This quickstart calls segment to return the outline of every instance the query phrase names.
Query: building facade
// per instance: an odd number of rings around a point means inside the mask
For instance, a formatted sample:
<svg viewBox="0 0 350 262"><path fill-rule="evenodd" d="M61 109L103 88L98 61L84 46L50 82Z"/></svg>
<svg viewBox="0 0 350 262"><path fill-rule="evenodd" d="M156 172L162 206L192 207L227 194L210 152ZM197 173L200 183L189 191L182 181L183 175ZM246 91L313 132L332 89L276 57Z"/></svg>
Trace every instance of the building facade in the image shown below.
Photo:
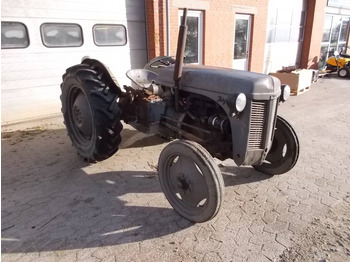
<svg viewBox="0 0 350 262"><path fill-rule="evenodd" d="M149 58L160 55L174 55L176 51L178 32L178 28L181 14L181 10L185 7L189 9L188 20L188 36L189 48L185 53L186 57L193 57L188 61L212 66L218 66L232 68L234 64L238 64L240 68L259 72L263 71L264 52L266 33L266 28L268 9L268 0L254 0L250 1L226 0L194 0L190 1L180 0L146 0L146 12Z"/></svg>
<svg viewBox="0 0 350 262"><path fill-rule="evenodd" d="M270 0L253 0L249 1L235 0L146 0L146 9L148 52L149 59L159 55L175 55L176 49L179 23L183 8L189 8L187 45L185 55L188 63L194 63L267 73L282 69L283 66L295 66L299 68L311 68L316 69L320 67L332 48L343 48L349 44L349 21L350 11L349 0L296 0L292 1ZM327 32L333 37L326 38Z"/></svg>
<svg viewBox="0 0 350 262"><path fill-rule="evenodd" d="M350 54L350 48L349 50L350 40L350 36L349 32L350 24L350 1L346 0L328 0L327 5L325 9L325 17L324 22L323 33L321 41L321 49L320 56L319 67L323 67L328 56L335 51Z"/></svg>
<svg viewBox="0 0 350 262"><path fill-rule="evenodd" d="M1 8L2 19L1 86L1 117L4 124L60 114L60 89L61 77L66 68L80 62L82 57L87 56L98 59L107 65L115 75L121 85L130 84L124 73L131 68L142 68L147 61L157 56L168 55L175 57L179 26L183 8L188 8L188 30L185 62L245 70L263 73L275 72L285 66L294 66L304 68L322 68L328 56L337 50L350 53L349 49L350 5L350 0L162 0L101 0L96 6L96 1L68 0L61 2L50 0L23 1L19 0L3 0Z"/></svg>

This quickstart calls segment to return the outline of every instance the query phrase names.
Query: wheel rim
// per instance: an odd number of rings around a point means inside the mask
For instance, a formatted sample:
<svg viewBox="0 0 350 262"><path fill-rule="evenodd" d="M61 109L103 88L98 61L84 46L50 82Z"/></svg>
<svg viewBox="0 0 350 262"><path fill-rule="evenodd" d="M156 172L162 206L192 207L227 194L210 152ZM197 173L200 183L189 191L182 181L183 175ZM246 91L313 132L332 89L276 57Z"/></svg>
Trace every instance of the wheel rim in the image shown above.
<svg viewBox="0 0 350 262"><path fill-rule="evenodd" d="M70 122L71 132L75 139L75 140L79 147L90 147L92 139L95 131L93 127L94 126L93 121L93 116L89 101L86 95L80 87L74 85L72 86L68 95L68 119Z"/></svg>
<svg viewBox="0 0 350 262"><path fill-rule="evenodd" d="M277 129L275 132L274 138L271 150L270 151L266 158L266 161L271 164L278 164L285 161L291 154L291 149L289 144L288 146L288 141L285 135Z"/></svg>
<svg viewBox="0 0 350 262"><path fill-rule="evenodd" d="M169 194L172 199L180 208L185 210L190 213L200 212L203 207L205 206L208 201L209 193L207 183L205 178L203 172L199 166L194 160L187 156L177 153L168 158L165 165L166 178L166 183L169 190Z"/></svg>
<svg viewBox="0 0 350 262"><path fill-rule="evenodd" d="M221 205L224 193L224 182L220 170L208 152L201 146L195 142L183 140L177 140L166 146L161 152L158 163L158 171L160 183L163 191L171 206L183 217L193 222L204 222L213 218L219 210Z"/></svg>
<svg viewBox="0 0 350 262"><path fill-rule="evenodd" d="M345 69L341 69L339 72L339 76L344 77L345 77L347 73Z"/></svg>

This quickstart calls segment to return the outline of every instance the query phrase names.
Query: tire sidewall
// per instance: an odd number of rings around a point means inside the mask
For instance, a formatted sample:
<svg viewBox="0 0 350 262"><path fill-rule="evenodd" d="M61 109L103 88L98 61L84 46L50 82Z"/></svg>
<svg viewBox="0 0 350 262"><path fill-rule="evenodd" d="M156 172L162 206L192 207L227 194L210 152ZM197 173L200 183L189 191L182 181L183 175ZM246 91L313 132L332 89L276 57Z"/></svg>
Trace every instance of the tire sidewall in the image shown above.
<svg viewBox="0 0 350 262"><path fill-rule="evenodd" d="M341 68L338 72L338 76L342 78L345 78L349 76L349 72L350 68L348 67L345 67ZM344 73L342 76L342 72L344 71Z"/></svg>
<svg viewBox="0 0 350 262"><path fill-rule="evenodd" d="M275 137L277 132L285 137L288 152L287 150L286 157L289 152L289 158L285 159L284 158L278 162L272 164L268 164L264 163L260 165L253 165L254 168L259 171L271 175L278 175L283 174L291 170L295 165L298 159L299 155L299 150L300 144L296 133L290 124L286 120L279 116L278 115L276 123L276 128Z"/></svg>
<svg viewBox="0 0 350 262"><path fill-rule="evenodd" d="M65 99L62 99L62 111L66 125L69 134L72 134L76 132L73 118L72 113L71 105L73 98L74 89L78 89L79 91L83 93L86 99L89 104L90 112L92 116L92 132L91 141L88 143L82 144L77 141L74 135L70 135L71 140L73 144L76 148L81 156L87 158L91 157L94 153L95 149L95 145L97 142L97 138L96 121L94 109L92 106L92 102L90 96L87 91L84 87L84 84L79 81L77 77L73 76L69 76L62 84L62 97Z"/></svg>

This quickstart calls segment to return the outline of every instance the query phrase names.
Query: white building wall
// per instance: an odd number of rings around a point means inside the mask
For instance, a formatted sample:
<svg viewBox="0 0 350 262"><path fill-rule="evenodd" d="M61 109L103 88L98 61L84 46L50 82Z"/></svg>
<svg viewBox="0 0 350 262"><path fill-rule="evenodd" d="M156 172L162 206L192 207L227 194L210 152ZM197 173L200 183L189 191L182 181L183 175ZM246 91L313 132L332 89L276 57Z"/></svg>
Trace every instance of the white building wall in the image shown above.
<svg viewBox="0 0 350 262"><path fill-rule="evenodd" d="M267 33L265 49L264 69L264 73L275 72L282 69L282 67L293 66L299 67L300 65L305 24L307 13L307 0L295 0L291 1L283 0L270 0L269 3L268 16Z"/></svg>
<svg viewBox="0 0 350 262"><path fill-rule="evenodd" d="M111 69L121 85L130 83L124 73L131 68L139 68L145 65L147 58L144 4L143 0L40 0L2 0L1 7L2 21L22 22L27 26L30 42L29 47L22 49L1 49L1 123L4 124L59 114L61 106L59 97L61 92L60 87L62 75L68 67L80 63L82 57L87 56L100 60ZM40 25L47 22L60 23L75 23L82 26L84 42L81 47L48 48L43 45L40 34ZM128 40L126 46L96 46L93 41L92 28L96 24L121 24L126 27Z"/></svg>

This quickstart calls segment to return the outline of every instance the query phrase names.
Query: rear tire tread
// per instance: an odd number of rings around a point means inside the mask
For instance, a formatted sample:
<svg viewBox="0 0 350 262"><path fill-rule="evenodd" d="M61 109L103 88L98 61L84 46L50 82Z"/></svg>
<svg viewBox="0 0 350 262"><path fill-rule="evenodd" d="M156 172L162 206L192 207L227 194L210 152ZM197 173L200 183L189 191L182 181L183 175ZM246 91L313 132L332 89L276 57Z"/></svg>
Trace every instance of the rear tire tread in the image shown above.
<svg viewBox="0 0 350 262"><path fill-rule="evenodd" d="M60 98L62 102L62 111L69 136L81 156L91 161L101 161L108 158L116 152L121 141L120 133L123 127L120 121L121 111L117 103L117 91L108 87L104 80L99 78L99 72L92 69L90 65L84 64L80 64L68 68L62 77L63 81L61 85L62 94ZM71 122L67 119L69 116L67 112L70 110L67 96L69 88L71 88L70 81L74 81L80 83L79 88L85 93L90 104L94 120L96 132L92 140L94 144L89 152L84 152L78 144L74 136L73 129L69 126Z"/></svg>

